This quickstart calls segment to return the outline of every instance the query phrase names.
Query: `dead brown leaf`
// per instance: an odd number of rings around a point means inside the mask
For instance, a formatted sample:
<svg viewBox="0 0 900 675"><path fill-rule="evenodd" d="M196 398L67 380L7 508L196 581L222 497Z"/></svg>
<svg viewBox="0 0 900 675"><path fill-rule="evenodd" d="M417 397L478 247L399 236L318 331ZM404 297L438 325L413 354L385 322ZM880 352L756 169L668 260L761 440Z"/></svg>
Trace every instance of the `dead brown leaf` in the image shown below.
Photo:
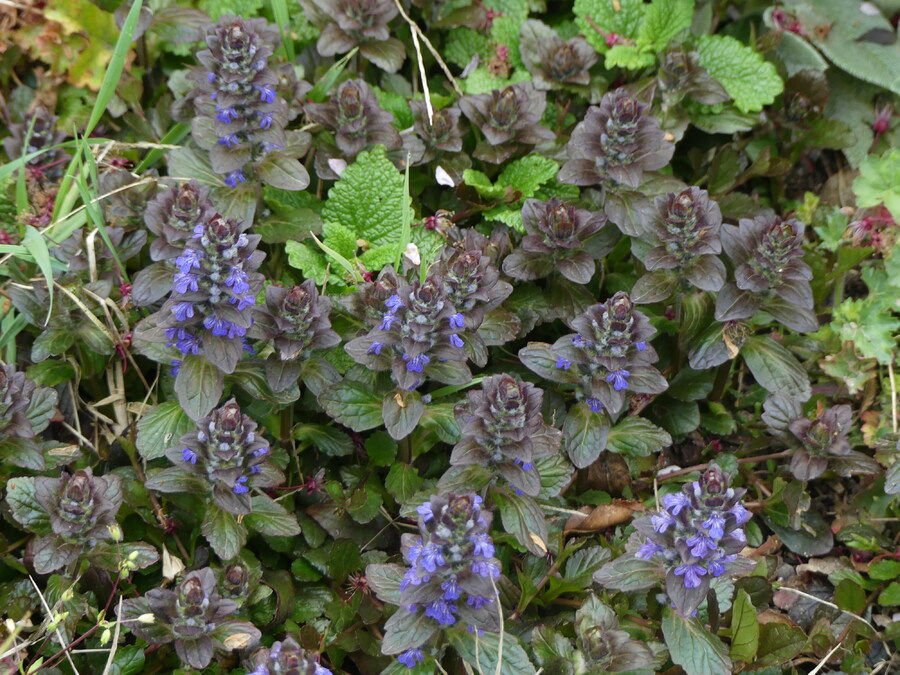
<svg viewBox="0 0 900 675"><path fill-rule="evenodd" d="M585 515L581 517L573 515L568 520L564 528L565 532L594 532L616 526L630 520L635 512L645 510L643 504L637 501L619 500L614 500L609 503L599 505L593 508L586 506L579 509Z"/></svg>

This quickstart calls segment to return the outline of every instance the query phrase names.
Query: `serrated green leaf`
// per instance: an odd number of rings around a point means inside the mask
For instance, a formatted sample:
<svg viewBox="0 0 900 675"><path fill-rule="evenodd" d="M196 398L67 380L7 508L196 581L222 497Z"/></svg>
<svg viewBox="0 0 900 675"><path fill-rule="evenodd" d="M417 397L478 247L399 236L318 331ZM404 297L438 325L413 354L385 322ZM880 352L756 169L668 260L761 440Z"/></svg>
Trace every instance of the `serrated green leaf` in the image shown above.
<svg viewBox="0 0 900 675"><path fill-rule="evenodd" d="M403 209L411 210L408 197L403 194L404 177L386 157L384 147L379 146L372 150L360 153L355 162L344 171L335 185L329 190L328 199L322 211L323 222L338 222L354 233L356 237L376 246L399 243L401 236L399 225L403 218Z"/></svg>
<svg viewBox="0 0 900 675"><path fill-rule="evenodd" d="M185 355L175 382L175 391L181 406L191 419L198 420L206 416L218 403L223 391L224 385L222 373L204 358L196 355Z"/></svg>
<svg viewBox="0 0 900 675"><path fill-rule="evenodd" d="M741 354L757 382L770 392L778 392L804 400L810 397L810 385L809 378L804 368L787 348L768 337L752 337L745 342L741 349Z"/></svg>
<svg viewBox="0 0 900 675"><path fill-rule="evenodd" d="M324 242L332 249L347 259L352 259L355 257L357 248L357 237L354 231L340 223L334 222L326 222L323 226L323 230Z"/></svg>
<svg viewBox="0 0 900 675"><path fill-rule="evenodd" d="M36 499L34 477L16 477L9 480L6 487L6 499L15 520L29 531L38 534L48 534L51 530L49 516Z"/></svg>
<svg viewBox="0 0 900 675"><path fill-rule="evenodd" d="M635 457L641 457L649 455L671 445L672 439L669 433L642 417L631 416L624 418L609 430L606 447L607 451Z"/></svg>
<svg viewBox="0 0 900 675"><path fill-rule="evenodd" d="M738 589L732 609L731 632L731 642L730 655L732 659L748 663L752 662L756 655L759 642L759 624L756 616L756 612L749 595L744 589Z"/></svg>
<svg viewBox="0 0 900 675"><path fill-rule="evenodd" d="M851 340L864 357L877 359L882 364L893 362L893 355L897 348L897 341L894 336L900 331L900 321L884 309L879 297L871 295L871 290L868 298L846 300L834 309L834 320L832 324L839 332L842 340Z"/></svg>
<svg viewBox="0 0 900 675"><path fill-rule="evenodd" d="M880 157L868 155L859 166L860 173L853 183L853 190L856 195L859 206L871 207L883 204L891 213L895 220L900 220L900 150L894 148L886 152Z"/></svg>
<svg viewBox="0 0 900 675"><path fill-rule="evenodd" d="M605 58L605 67L608 69L619 67L629 70L638 70L652 65L656 62L656 58L652 51L633 45L628 45L618 44L609 49L606 53Z"/></svg>
<svg viewBox="0 0 900 675"><path fill-rule="evenodd" d="M705 35L698 40L698 50L701 65L716 79L720 82L734 101L735 106L743 113L759 111L766 105L773 103L776 96L783 91L783 83L774 65L764 60L762 56L751 48L732 37L723 35Z"/></svg>
<svg viewBox="0 0 900 675"><path fill-rule="evenodd" d="M213 503L209 503L207 507L206 513L201 526L201 531L217 555L223 560L229 560L237 556L246 543L247 537L247 528L243 523L239 523L235 515L223 510Z"/></svg>
<svg viewBox="0 0 900 675"><path fill-rule="evenodd" d="M251 513L245 516L243 522L251 529L270 536L296 536L302 532L295 516L287 511L281 504L266 496L257 495L252 497Z"/></svg>
<svg viewBox="0 0 900 675"><path fill-rule="evenodd" d="M665 49L671 39L691 26L694 8L694 0L653 0L646 10L637 37L637 46L646 47L658 53Z"/></svg>
<svg viewBox="0 0 900 675"><path fill-rule="evenodd" d="M404 464L394 464L391 468L385 480L385 487L390 494L396 498L398 502L403 503L407 501L421 486L423 481L414 467Z"/></svg>
<svg viewBox="0 0 900 675"><path fill-rule="evenodd" d="M472 666L474 672L492 675L498 672L502 675L522 675L526 673L532 673L536 670L530 661L518 637L507 633L500 634L490 633L476 634L461 630L456 630L449 633L450 642L462 659ZM502 660L500 649L502 639Z"/></svg>
<svg viewBox="0 0 900 675"><path fill-rule="evenodd" d="M328 262L323 252L312 244L305 242L288 241L285 245L285 250L288 255L288 262L290 266L301 271L305 279L314 278L317 285L323 285L328 277Z"/></svg>
<svg viewBox="0 0 900 675"><path fill-rule="evenodd" d="M500 174L497 180L497 186L510 186L522 193L522 199L533 197L537 190L544 184L554 179L559 169L559 165L555 161L537 154L532 154L509 163Z"/></svg>
<svg viewBox="0 0 900 675"><path fill-rule="evenodd" d="M606 42L606 35L613 34L632 40L637 38L642 20L647 7L641 0L576 0L573 10L576 16L575 22L588 43L601 53L606 53L610 48Z"/></svg>

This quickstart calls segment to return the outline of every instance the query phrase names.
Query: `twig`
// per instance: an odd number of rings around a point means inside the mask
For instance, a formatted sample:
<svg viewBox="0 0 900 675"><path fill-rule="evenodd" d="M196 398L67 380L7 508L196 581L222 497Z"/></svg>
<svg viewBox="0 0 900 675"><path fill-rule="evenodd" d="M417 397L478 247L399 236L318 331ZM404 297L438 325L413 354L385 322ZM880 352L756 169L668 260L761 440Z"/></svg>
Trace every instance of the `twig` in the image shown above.
<svg viewBox="0 0 900 675"><path fill-rule="evenodd" d="M68 645L58 626L57 626L54 632L60 644L63 648L63 652L68 660L75 675L80 675L80 674L73 661L69 652L71 645ZM29 575L29 579L37 592L39 596L41 603L47 614L48 623L53 621L53 612L46 600L43 594L31 575Z"/></svg>
<svg viewBox="0 0 900 675"><path fill-rule="evenodd" d="M444 72L455 92L460 96L464 95L457 83L449 68L427 37L413 20L408 15L399 0L394 0L397 7L401 15L410 26L414 39L416 35L423 41L436 60L438 64ZM423 76L423 87L427 93L427 85L424 81ZM426 102L430 101L426 92Z"/></svg>
<svg viewBox="0 0 900 675"><path fill-rule="evenodd" d="M888 362L889 381L891 390L892 425L893 433L898 433L898 398L895 375L892 362Z"/></svg>
<svg viewBox="0 0 900 675"><path fill-rule="evenodd" d="M815 668L811 671L810 671L809 675L815 675L821 671L825 666L832 655L841 648L842 644L840 640L821 660Z"/></svg>
<svg viewBox="0 0 900 675"><path fill-rule="evenodd" d="M495 598L497 605L497 609L500 625L500 633L498 645L497 660L495 671L495 675L501 675L503 651L505 631L505 625L502 606L500 600L499 592L495 583L493 575L489 573L488 576L495 594Z"/></svg>
<svg viewBox="0 0 900 675"><path fill-rule="evenodd" d="M102 675L108 675L113 664L114 657L117 650L119 636L120 634L121 623L120 619L123 601L123 598L120 594L117 611L115 628L111 646L107 662Z"/></svg>

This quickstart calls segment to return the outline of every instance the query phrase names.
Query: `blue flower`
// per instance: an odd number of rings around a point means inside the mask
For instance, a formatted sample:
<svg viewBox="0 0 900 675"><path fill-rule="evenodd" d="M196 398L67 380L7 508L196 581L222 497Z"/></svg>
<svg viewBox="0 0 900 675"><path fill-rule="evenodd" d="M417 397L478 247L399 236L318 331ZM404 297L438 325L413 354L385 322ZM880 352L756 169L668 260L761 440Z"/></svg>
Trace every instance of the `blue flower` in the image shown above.
<svg viewBox="0 0 900 675"><path fill-rule="evenodd" d="M441 588L444 592L443 598L448 601L454 601L459 599L462 591L455 577L454 577L442 583Z"/></svg>
<svg viewBox="0 0 900 675"><path fill-rule="evenodd" d="M200 259L204 256L201 252L188 248L183 251L182 255L175 259L175 264L176 266L182 274L190 274L193 268L200 269Z"/></svg>
<svg viewBox="0 0 900 675"><path fill-rule="evenodd" d="M663 505L671 514L676 516L684 509L690 507L690 500L688 496L682 492L679 492L674 494L668 494L663 497Z"/></svg>
<svg viewBox="0 0 900 675"><path fill-rule="evenodd" d="M196 453L189 448L184 448L182 452L182 457L183 461L191 463L192 465L196 465L197 459Z"/></svg>
<svg viewBox="0 0 900 675"><path fill-rule="evenodd" d="M430 502L425 502L417 507L417 513L423 518L423 522L428 522L433 520L433 512L431 507Z"/></svg>
<svg viewBox="0 0 900 675"><path fill-rule="evenodd" d="M445 562L443 555L442 549L434 544L430 543L423 547L419 558L419 562L422 568L426 571L432 573L436 571L438 566L443 566Z"/></svg>
<svg viewBox="0 0 900 675"><path fill-rule="evenodd" d="M227 173L225 179L225 183L232 188L236 188L238 184L246 182L246 178L240 169Z"/></svg>
<svg viewBox="0 0 900 675"><path fill-rule="evenodd" d="M719 577L727 571L727 564L736 559L737 555L724 555L710 561L708 564L709 571L713 577Z"/></svg>
<svg viewBox="0 0 900 675"><path fill-rule="evenodd" d="M229 334L232 324L231 322L227 320L213 315L205 317L203 324L205 328L211 331L213 336L224 337Z"/></svg>
<svg viewBox="0 0 900 675"><path fill-rule="evenodd" d="M742 525L749 521L752 516L751 512L749 511L740 504L735 504L729 511L735 518L738 525Z"/></svg>
<svg viewBox="0 0 900 675"><path fill-rule="evenodd" d="M239 115L233 107L220 108L220 106L216 106L217 115L216 116L217 120L224 123L229 124L234 120L238 119Z"/></svg>
<svg viewBox="0 0 900 675"><path fill-rule="evenodd" d="M667 511L661 511L651 517L651 522L655 531L660 534L665 532L675 521L674 517Z"/></svg>
<svg viewBox="0 0 900 675"><path fill-rule="evenodd" d="M256 88L260 93L260 100L265 103L272 103L275 101L276 95L275 89L268 85L262 85L260 86L256 86Z"/></svg>
<svg viewBox="0 0 900 675"><path fill-rule="evenodd" d="M384 344L381 342L376 341L371 344L367 350L366 354L371 354L380 355Z"/></svg>
<svg viewBox="0 0 900 675"><path fill-rule="evenodd" d="M216 74L213 72L208 72L207 75L207 82L212 83L214 82L216 78Z"/></svg>
<svg viewBox="0 0 900 675"><path fill-rule="evenodd" d="M647 538L644 544L640 546L635 555L639 558L646 560L648 560L658 553L662 552L665 549L651 540L652 539Z"/></svg>
<svg viewBox="0 0 900 675"><path fill-rule="evenodd" d="M572 344L577 347L582 348L590 347L593 343L591 341L587 340L580 334L575 334L571 339Z"/></svg>
<svg viewBox="0 0 900 675"><path fill-rule="evenodd" d="M471 606L476 610L481 609L485 605L491 604L493 602L493 598L489 598L477 595L467 597L467 605Z"/></svg>
<svg viewBox="0 0 900 675"><path fill-rule="evenodd" d="M683 581L685 588L695 588L701 585L702 582L701 577L707 575L707 570L699 564L685 564L675 568L674 574L683 577Z"/></svg>
<svg viewBox="0 0 900 675"><path fill-rule="evenodd" d="M178 293L184 294L190 292L197 292L199 288L197 275L191 274L187 274L179 272L175 275L173 283L174 290Z"/></svg>
<svg viewBox="0 0 900 675"><path fill-rule="evenodd" d="M410 358L409 355L404 355L404 358L407 362L406 367L407 371L420 373L424 371L424 367L430 362L430 358L425 354L421 354Z"/></svg>
<svg viewBox="0 0 900 675"><path fill-rule="evenodd" d="M255 305L255 296L247 294L245 295L235 295L229 299L229 304L236 305L237 311L242 311L246 308Z"/></svg>
<svg viewBox="0 0 900 675"><path fill-rule="evenodd" d="M627 370L621 369L620 370L612 371L607 375L606 380L608 383L612 383L614 390L619 391L627 389L628 385L628 379L631 373Z"/></svg>
<svg viewBox="0 0 900 675"><path fill-rule="evenodd" d="M471 568L473 573L483 577L493 577L495 578L499 576L499 569L496 564L490 561L474 561Z"/></svg>
<svg viewBox="0 0 900 675"><path fill-rule="evenodd" d="M232 149L235 146L240 144L241 142L240 138L234 133L230 133L232 134L227 134L218 139L217 144L226 146L228 149Z"/></svg>
<svg viewBox="0 0 900 675"><path fill-rule="evenodd" d="M716 551L716 544L714 540L701 533L699 533L685 540L686 545L690 547L691 553L694 557L703 559L707 557L709 553Z"/></svg>
<svg viewBox="0 0 900 675"><path fill-rule="evenodd" d="M457 348L464 348L464 343L458 335L454 333L449 336L449 340L452 345Z"/></svg>
<svg viewBox="0 0 900 675"><path fill-rule="evenodd" d="M261 129L266 130L270 128L272 124L273 120L274 114L273 112L258 112L259 120L260 118L259 125Z"/></svg>
<svg viewBox="0 0 900 675"><path fill-rule="evenodd" d="M558 369L568 370L572 363L572 362L565 358L560 355L557 359L555 366Z"/></svg>
<svg viewBox="0 0 900 675"><path fill-rule="evenodd" d="M236 481L233 487L233 492L238 495L243 494L249 492L249 488L246 484L248 480L248 476L240 476Z"/></svg>
<svg viewBox="0 0 900 675"><path fill-rule="evenodd" d="M448 602L443 599L438 599L431 603L425 610L425 615L434 619L440 624L446 626L452 625L456 622L456 618L453 613L459 610L454 604Z"/></svg>
<svg viewBox="0 0 900 675"><path fill-rule="evenodd" d="M185 321L194 316L194 307L193 303L185 301L176 303L173 307L172 311L177 321Z"/></svg>
<svg viewBox="0 0 900 675"><path fill-rule="evenodd" d="M702 523L702 526L707 529L711 537L717 540L722 538L724 535L725 517L721 513L715 512L710 515L708 519Z"/></svg>
<svg viewBox="0 0 900 675"><path fill-rule="evenodd" d="M170 374L174 377L177 377L179 371L182 364L182 360L176 359L171 361L171 366L169 369Z"/></svg>
<svg viewBox="0 0 900 675"><path fill-rule="evenodd" d="M238 267L233 267L227 278L226 277L225 285L231 287L235 294L243 294L250 290L247 274L243 270Z"/></svg>
<svg viewBox="0 0 900 675"><path fill-rule="evenodd" d="M490 535L482 533L472 535L469 539L474 545L473 551L476 556L481 556L487 558L491 558L494 554L495 550Z"/></svg>
<svg viewBox="0 0 900 675"><path fill-rule="evenodd" d="M465 327L465 322L464 317L461 313L457 313L449 316L449 321L451 329L460 329Z"/></svg>
<svg viewBox="0 0 900 675"><path fill-rule="evenodd" d="M269 450L269 449L270 448L267 446L259 448L253 452L253 456L258 457L264 456L264 455L268 454Z"/></svg>
<svg viewBox="0 0 900 675"><path fill-rule="evenodd" d="M394 294L389 297L385 302L385 306L389 309L389 314L395 314L398 309L404 306L398 294Z"/></svg>
<svg viewBox="0 0 900 675"><path fill-rule="evenodd" d="M599 399L592 397L586 399L586 402L592 412L597 413L601 411L603 407L602 403Z"/></svg>
<svg viewBox="0 0 900 675"><path fill-rule="evenodd" d="M398 657L398 661L410 669L416 666L416 664L425 660L421 648L413 648L405 651Z"/></svg>
<svg viewBox="0 0 900 675"><path fill-rule="evenodd" d="M647 347L646 342L644 341L639 341L634 344L635 348L639 351L644 351Z"/></svg>
<svg viewBox="0 0 900 675"><path fill-rule="evenodd" d="M381 331L382 330L386 331L390 330L392 322L398 318L392 313L387 313L383 315L382 322L379 327Z"/></svg>

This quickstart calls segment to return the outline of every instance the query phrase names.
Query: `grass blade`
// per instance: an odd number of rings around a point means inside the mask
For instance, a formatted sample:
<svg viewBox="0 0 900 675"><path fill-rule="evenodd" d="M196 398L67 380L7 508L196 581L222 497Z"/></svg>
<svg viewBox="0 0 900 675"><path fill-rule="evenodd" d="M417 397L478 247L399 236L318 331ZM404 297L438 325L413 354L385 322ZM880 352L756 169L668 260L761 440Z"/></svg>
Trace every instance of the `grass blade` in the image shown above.
<svg viewBox="0 0 900 675"><path fill-rule="evenodd" d="M182 123L176 123L173 127L169 129L159 142L160 145L178 145L190 131L190 126ZM149 151L142 161L135 168L134 173L139 175L159 161L168 150L161 148L155 148Z"/></svg>
<svg viewBox="0 0 900 675"><path fill-rule="evenodd" d="M51 260L46 241L38 230L30 225L26 227L25 234L23 238L23 245L34 258L46 281L49 295L49 305L46 323L49 319L52 312L53 302L53 277Z"/></svg>
<svg viewBox="0 0 900 675"><path fill-rule="evenodd" d="M346 55L336 62L327 70L325 74L315 85L308 95L309 99L315 102L321 102L325 101L330 90L348 64L350 59L357 53L359 47L353 47Z"/></svg>
<svg viewBox="0 0 900 675"><path fill-rule="evenodd" d="M293 63L295 56L294 45L290 33L290 29L289 12L286 0L272 0L272 10L275 21L278 26L281 33L283 43L283 47L288 60Z"/></svg>

